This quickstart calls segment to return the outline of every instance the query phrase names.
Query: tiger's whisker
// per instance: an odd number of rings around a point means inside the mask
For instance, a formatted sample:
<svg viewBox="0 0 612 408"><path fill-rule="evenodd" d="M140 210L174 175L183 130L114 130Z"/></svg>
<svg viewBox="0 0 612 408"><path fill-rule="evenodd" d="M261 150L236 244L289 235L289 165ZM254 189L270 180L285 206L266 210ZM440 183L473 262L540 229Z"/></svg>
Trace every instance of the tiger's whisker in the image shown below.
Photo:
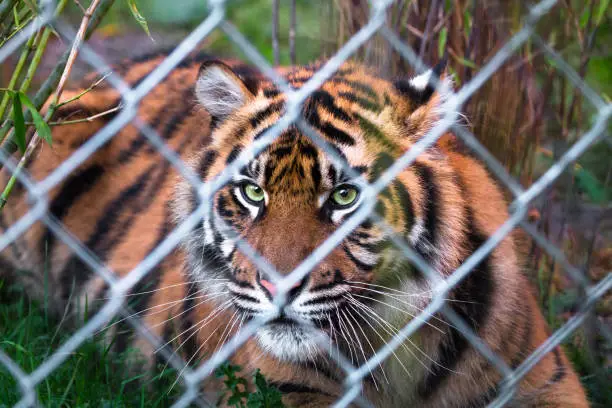
<svg viewBox="0 0 612 408"><path fill-rule="evenodd" d="M370 307L358 301L354 304L364 308L364 310L368 310L375 318L379 320L393 331L393 336L400 332L395 326L394 326L377 313ZM457 373L457 372L448 368L441 364L437 361L433 359L412 341L410 338L405 339L423 355L423 356L434 364L440 367L453 373ZM430 371L431 371L429 367L425 367ZM422 363L421 363L424 367L426 366Z"/></svg>
<svg viewBox="0 0 612 408"><path fill-rule="evenodd" d="M189 360L186 362L184 367L182 368L173 384L171 386L168 392L172 390L178 381L181 377L184 371L189 365L194 358L198 355L200 351L207 343L210 338L217 332L213 329L209 335L195 351ZM211 321L208 316L204 321L209 320L204 326L201 326L193 333L175 350L174 350L173 354L177 353L178 351L187 340L200 330ZM228 300L228 306L224 308L220 311L223 311L229 307L234 298ZM166 367L168 363L167 361Z"/></svg>
<svg viewBox="0 0 612 408"><path fill-rule="evenodd" d="M411 294L413 293L408 293L395 289L386 287L381 285L377 285L361 282L346 281L346 282L357 284L379 287L385 289L391 292L378 291L374 289L351 285L347 285L350 287L365 290L371 291L377 293L384 294L391 297L419 297L429 299L431 299L431 297L424 294L436 293L432 290ZM480 304L476 302L462 300L447 298L442 299L448 302L464 303L475 304ZM396 292L398 294L393 294L392 292Z"/></svg>
<svg viewBox="0 0 612 408"><path fill-rule="evenodd" d="M412 375L402 362L400 358L399 358L394 350L391 351L393 355L400 365L404 370L408 376L412 378ZM368 319L364 319L364 320L372 330L381 340L385 345L387 343L386 342L383 336L369 323Z"/></svg>
<svg viewBox="0 0 612 408"><path fill-rule="evenodd" d="M424 323L425 324L438 331L441 333L445 333L441 329L435 326L428 321L422 319L422 318L407 311L399 308L386 302L376 299L356 294L352 294L354 296L366 299L382 304L395 310L397 310L406 314L412 317L410 318L423 320Z"/></svg>
<svg viewBox="0 0 612 408"><path fill-rule="evenodd" d="M182 315L203 304L209 301L214 299L225 295L230 292L222 292L210 296L209 298L197 303L197 304L193 305L187 309L178 314L173 316L166 320L156 324L150 327L150 328L154 328L166 323Z"/></svg>
<svg viewBox="0 0 612 408"><path fill-rule="evenodd" d="M221 313L225 310L231 306L231 300L227 300L215 308L208 316L197 323L186 329L158 348L156 352L160 350L181 336L193 330L195 331L182 342L174 352L176 353L183 345L187 341L198 331L210 322L217 315Z"/></svg>
<svg viewBox="0 0 612 408"><path fill-rule="evenodd" d="M393 299L403 304L413 308L420 312L421 312L425 309L424 308L419 306L412 303L410 303L392 296L389 296ZM449 326L450 327L455 327L439 317L435 315L434 314L431 318ZM354 294L356 296L358 296L375 301L378 301L373 298L371 298L367 296ZM369 290L377 293L384 294L383 292L379 292L374 290ZM406 313L408 313L407 310Z"/></svg>
<svg viewBox="0 0 612 408"><path fill-rule="evenodd" d="M207 297L209 295L199 295L195 296L187 297L177 300L160 304L153 306L132 314L123 318L104 327L100 329L95 333L96 335L126 320L134 317L149 311L166 306L164 309L148 314L152 315L160 313L172 308L175 304L184 302L185 300L189 300Z"/></svg>
<svg viewBox="0 0 612 408"><path fill-rule="evenodd" d="M349 318L345 312L345 310L341 311L342 315L346 318L348 326L350 326L351 330L352 330L360 350L363 357L363 361L364 363L368 360L363 349L363 346L359 337ZM379 390L379 388L374 375L371 368L370 369L370 375L377 391Z"/></svg>
<svg viewBox="0 0 612 408"><path fill-rule="evenodd" d="M361 326L357 320L351 313L347 313L350 318L352 318L356 325L358 327L362 334L364 338L367 342L374 355L376 352L368 337ZM389 381L387 377L381 362L379 365L382 374L387 383L389 385ZM359 316L360 316L360 312L356 311L358 315Z"/></svg>
<svg viewBox="0 0 612 408"><path fill-rule="evenodd" d="M363 311L369 314L372 313L376 319L375 318L375 322L391 337L395 336L399 331L393 326L365 305L364 306ZM428 366L424 364L422 360L417 357L411 349L409 349L405 343L402 343L401 347L414 357L426 370L431 372L431 370ZM416 347L412 341L408 338L406 339L412 346ZM391 329L391 331L384 327L388 325ZM420 352L424 354L421 350L419 349ZM356 302L355 305L359 302Z"/></svg>
<svg viewBox="0 0 612 408"><path fill-rule="evenodd" d="M221 281L215 285L221 284L225 281L229 281L229 279L221 278L218 279L212 278L208 279L205 279L179 283L167 286L161 287L157 289L140 292L136 292L125 295L124 297L132 297L145 294L148 294L168 289L175 287L198 283L202 283L203 282L208 283L212 281ZM93 300L108 300L112 299L112 297L101 297Z"/></svg>

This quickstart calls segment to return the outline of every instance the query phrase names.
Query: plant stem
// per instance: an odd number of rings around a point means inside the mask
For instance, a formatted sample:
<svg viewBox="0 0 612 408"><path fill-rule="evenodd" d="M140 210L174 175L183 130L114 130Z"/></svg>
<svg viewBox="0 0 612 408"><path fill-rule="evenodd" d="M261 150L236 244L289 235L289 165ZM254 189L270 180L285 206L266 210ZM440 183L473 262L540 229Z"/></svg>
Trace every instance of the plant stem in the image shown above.
<svg viewBox="0 0 612 408"><path fill-rule="evenodd" d="M120 104L112 108L88 117L79 119L63 121L56 121L48 122L48 126L58 126L75 124L87 122L91 122L101 117L108 115L117 111L121 109L124 106ZM25 122L26 125L34 125L34 122Z"/></svg>
<svg viewBox="0 0 612 408"><path fill-rule="evenodd" d="M21 84L20 91L25 92L28 90L35 73L40 63L48 42L48 40L52 31L50 27L46 26L43 30L42 34L39 41L36 45L36 51L28 68L26 75ZM56 10L55 15L58 16L63 10L67 4L67 0L61 0L58 4Z"/></svg>
<svg viewBox="0 0 612 408"><path fill-rule="evenodd" d="M13 90L20 76L26 61L29 55L33 49L33 47L37 33L33 33L27 42L22 52L16 65L8 85L7 88ZM7 106L10 99L9 92L5 92L1 102L0 103L0 120L4 117L5 111ZM0 137L0 143L2 140Z"/></svg>
<svg viewBox="0 0 612 408"><path fill-rule="evenodd" d="M39 110L47 100L59 82L60 78L68 60L70 53L68 49L60 59L58 63L47 79L40 88L32 100L35 107ZM13 125L5 123L0 129L0 143L2 143L0 148L7 157L16 152L18 148L14 140L14 132L11 132ZM97 27L115 0L101 0L98 7L91 17L89 25L85 34L85 39L87 39ZM25 113L24 118L27 122L33 120L29 111ZM4 164L0 162L0 170Z"/></svg>

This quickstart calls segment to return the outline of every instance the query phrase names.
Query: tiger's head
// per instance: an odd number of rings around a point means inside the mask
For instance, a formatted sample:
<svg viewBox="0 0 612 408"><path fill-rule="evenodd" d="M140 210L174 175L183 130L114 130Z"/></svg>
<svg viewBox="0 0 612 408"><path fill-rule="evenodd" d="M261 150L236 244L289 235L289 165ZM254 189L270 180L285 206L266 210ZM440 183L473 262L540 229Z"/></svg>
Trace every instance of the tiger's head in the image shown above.
<svg viewBox="0 0 612 408"><path fill-rule="evenodd" d="M330 331L344 318L350 321L359 313L357 302L376 295L376 287L380 282L404 291L423 292L409 265L389 241L390 231L407 241L425 257L442 265L455 255L443 252L443 242L434 242L429 199L427 188L428 167L418 164L442 161L435 147L420 155L417 162L403 171L373 199L365 196L364 183L375 183L385 170L441 119L451 87L449 79L443 79L437 91L431 78L440 78L439 67L411 79L385 80L360 65L347 63L307 98L300 108L303 120L350 166L349 171L311 140L301 127L292 124L285 128L272 143L253 156L247 153L287 112L287 97L268 81L215 61L203 65L198 76L195 92L200 105L212 117L212 142L191 161L192 168L203 181L212 182L226 176L228 181L212 194L209 208L201 225L192 232L185 245L190 257L189 272L203 291L217 291L225 294L217 300L227 302L246 318L263 317L272 319L256 334L261 347L282 360L301 361L319 350L314 340L314 330L297 322L307 322L312 327ZM273 302L278 286L236 245L239 238L281 274L289 274L363 206L371 207L389 226L385 229L366 218L312 269L305 278L290 288L283 308ZM180 220L184 219L199 203L196 193L183 183L175 200ZM288 70L282 73L293 88L298 89L313 76L320 64ZM240 157L246 158L244 166L225 176L224 170Z"/></svg>

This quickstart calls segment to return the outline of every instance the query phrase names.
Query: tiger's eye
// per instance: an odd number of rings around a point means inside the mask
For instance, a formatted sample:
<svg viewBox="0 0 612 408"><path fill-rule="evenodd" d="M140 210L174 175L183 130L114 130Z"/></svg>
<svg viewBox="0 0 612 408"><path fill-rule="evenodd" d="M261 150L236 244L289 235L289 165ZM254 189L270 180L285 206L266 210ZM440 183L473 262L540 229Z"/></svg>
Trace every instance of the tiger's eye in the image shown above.
<svg viewBox="0 0 612 408"><path fill-rule="evenodd" d="M354 203L358 196L358 192L355 188L348 186L344 186L335 190L332 195L332 199L334 203L340 206L344 207Z"/></svg>
<svg viewBox="0 0 612 408"><path fill-rule="evenodd" d="M257 203L263 201L265 196L264 191L262 188L254 184L246 184L243 188L244 195L250 200Z"/></svg>

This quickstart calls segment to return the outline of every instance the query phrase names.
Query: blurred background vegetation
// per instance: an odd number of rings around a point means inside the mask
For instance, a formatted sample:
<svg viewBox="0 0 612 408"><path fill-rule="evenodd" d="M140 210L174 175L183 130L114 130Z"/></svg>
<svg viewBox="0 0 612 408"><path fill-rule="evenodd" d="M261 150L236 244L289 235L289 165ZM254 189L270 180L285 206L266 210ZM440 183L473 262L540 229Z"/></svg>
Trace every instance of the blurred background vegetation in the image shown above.
<svg viewBox="0 0 612 408"><path fill-rule="evenodd" d="M597 111L560 69L559 65L531 38L463 106L469 120L466 126L525 188L531 185L593 125ZM524 0L397 0L388 11L388 26L430 66L446 57L457 87L468 82L522 25L533 2ZM568 259L595 284L612 271L612 141L609 124L606 136L594 145L549 188L533 202L529 221L549 240L563 250ZM369 9L367 0L239 0L228 1L227 17L270 63L305 63L330 56L368 21ZM110 63L176 44L208 15L208 5L203 0L117 0L109 10L87 43ZM561 0L537 23L534 33L559 54L607 103L612 96L612 8L609 0ZM612 295L608 292L598 303L585 324L564 343L596 407L612 407L612 352L611 347ZM108 369L100 360L101 349L88 344L47 381L40 398L52 405L76 406L89 395L108 395L113 404L129 406L143 403L140 390L130 391L123 382L104 374ZM57 322L51 322L39 306L26 300L0 282L0 298L4 297L0 323L0 346L30 370L40 363L47 351L65 339L62 335L51 337ZM553 258L522 233L527 262L525 269L537 288L545 315L553 328L560 327L579 307L583 294ZM37 91L70 46L52 32L31 77L25 69L15 78L15 68L25 53L24 66L30 67L43 38L42 30L33 37L32 51L24 53L22 48L0 67L0 86L23 91L37 104ZM410 75L415 71L378 35L360 49L357 56L390 76ZM0 46L37 14L34 0L3 0L0 6ZM200 46L212 54L245 57L222 31L216 29ZM77 28L88 1L68 0L60 18ZM0 395L14 395L9 404L18 399L15 385L0 368ZM75 378L76 365L92 364L86 360L96 361L91 378ZM71 72L75 79L92 69L80 61ZM0 110L0 122L8 132L11 109ZM164 393L156 404L163 407L170 397ZM127 397L110 396L117 386Z"/></svg>

